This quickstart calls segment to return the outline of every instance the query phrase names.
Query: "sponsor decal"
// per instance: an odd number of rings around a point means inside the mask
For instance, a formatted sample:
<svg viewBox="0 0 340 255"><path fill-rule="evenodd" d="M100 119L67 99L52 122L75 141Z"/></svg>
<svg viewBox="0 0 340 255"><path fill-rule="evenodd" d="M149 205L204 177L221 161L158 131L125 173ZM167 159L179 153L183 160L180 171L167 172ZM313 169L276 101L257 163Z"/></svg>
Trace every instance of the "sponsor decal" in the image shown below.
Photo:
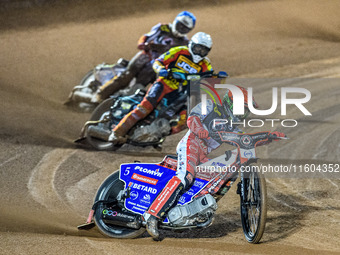
<svg viewBox="0 0 340 255"><path fill-rule="evenodd" d="M157 193L157 189L150 187L149 187L145 185L134 183L131 188L147 192L152 194L156 194Z"/></svg>
<svg viewBox="0 0 340 255"><path fill-rule="evenodd" d="M152 178L145 176L134 173L131 178L131 179L135 179L134 180L146 183L153 185L156 185L158 181L157 179Z"/></svg>
<svg viewBox="0 0 340 255"><path fill-rule="evenodd" d="M179 200L179 204L180 203L184 204L186 201L185 197L183 196L181 196Z"/></svg>
<svg viewBox="0 0 340 255"><path fill-rule="evenodd" d="M161 28L160 26L161 31L170 32L169 27L166 25L161 25Z"/></svg>
<svg viewBox="0 0 340 255"><path fill-rule="evenodd" d="M188 173L186 177L186 178L189 182L190 183L193 181L193 177L191 173Z"/></svg>
<svg viewBox="0 0 340 255"><path fill-rule="evenodd" d="M126 218L130 219L134 219L134 217L130 215L122 214L124 213L119 213L116 211L115 211L104 209L102 213L104 214L102 215L107 215L115 217L117 216L118 217Z"/></svg>
<svg viewBox="0 0 340 255"><path fill-rule="evenodd" d="M247 150L245 151L244 152L244 157L247 158L252 158L253 157L253 153L251 151Z"/></svg>
<svg viewBox="0 0 340 255"><path fill-rule="evenodd" d="M170 158L166 158L165 163L169 164L170 165L176 165L177 164L177 160Z"/></svg>
<svg viewBox="0 0 340 255"><path fill-rule="evenodd" d="M192 189L191 189L185 193L188 195L191 196L195 195L194 194L194 193Z"/></svg>
<svg viewBox="0 0 340 255"><path fill-rule="evenodd" d="M181 55L178 59L175 65L176 66L185 71L189 73L198 73L201 69L202 68L198 65L194 63L185 57L186 56Z"/></svg>
<svg viewBox="0 0 340 255"><path fill-rule="evenodd" d="M137 171L137 170L144 173L159 177L162 177L163 173L163 172L158 171L160 170L159 168L155 170L153 170L139 166L136 166L134 170Z"/></svg>
<svg viewBox="0 0 340 255"><path fill-rule="evenodd" d="M267 134L265 133L263 134L261 134L254 136L253 137L254 140L263 139L267 139Z"/></svg>
<svg viewBox="0 0 340 255"><path fill-rule="evenodd" d="M130 197L132 200L136 200L138 198L139 194L137 191L131 191L130 193Z"/></svg>
<svg viewBox="0 0 340 255"><path fill-rule="evenodd" d="M129 110L131 106L131 104L124 102L122 102L121 106L123 110Z"/></svg>
<svg viewBox="0 0 340 255"><path fill-rule="evenodd" d="M194 186L196 186L200 188L202 188L204 186L204 182L198 181L196 180L194 184Z"/></svg>
<svg viewBox="0 0 340 255"><path fill-rule="evenodd" d="M109 215L114 217L117 216L118 213L115 211L104 209L102 213L105 215Z"/></svg>
<svg viewBox="0 0 340 255"><path fill-rule="evenodd" d="M210 165L213 166L225 167L226 165L222 163L218 162L214 162Z"/></svg>
<svg viewBox="0 0 340 255"><path fill-rule="evenodd" d="M252 138L250 136L246 135L241 138L241 142L242 144L247 146L251 144L252 140Z"/></svg>
<svg viewBox="0 0 340 255"><path fill-rule="evenodd" d="M150 204L151 200L151 196L149 194L145 194L141 200L141 202L143 202L147 204Z"/></svg>
<svg viewBox="0 0 340 255"><path fill-rule="evenodd" d="M178 185L178 181L171 179L165 188L159 196L157 197L156 202L157 203L153 208L157 211L159 211L162 206L167 202L170 204L173 202L169 201L168 201L171 196L174 192L176 188ZM179 189L178 192L180 191ZM176 197L175 195L174 198Z"/></svg>
<svg viewBox="0 0 340 255"><path fill-rule="evenodd" d="M220 177L216 182L214 182L210 188L209 187L208 192L210 192L215 189L222 180Z"/></svg>

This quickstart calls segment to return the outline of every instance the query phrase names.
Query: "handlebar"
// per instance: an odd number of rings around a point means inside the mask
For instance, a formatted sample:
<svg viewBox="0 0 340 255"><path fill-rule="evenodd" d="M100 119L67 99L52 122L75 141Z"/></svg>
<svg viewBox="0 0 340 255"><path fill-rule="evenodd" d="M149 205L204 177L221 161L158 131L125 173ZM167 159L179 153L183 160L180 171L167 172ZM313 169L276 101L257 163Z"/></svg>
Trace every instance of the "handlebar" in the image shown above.
<svg viewBox="0 0 340 255"><path fill-rule="evenodd" d="M274 140L279 140L288 139L288 137L279 137L267 131L268 132L247 133L238 133L222 131L218 131L217 133L218 133L222 141L240 148L246 148L244 149L255 148L258 144L262 144Z"/></svg>
<svg viewBox="0 0 340 255"><path fill-rule="evenodd" d="M268 135L268 139L271 140L278 140L276 139L284 140L288 140L289 138L287 136L283 137L278 137L277 135L270 133Z"/></svg>
<svg viewBox="0 0 340 255"><path fill-rule="evenodd" d="M164 52L168 50L169 49L169 45L159 44L154 43L150 42L151 43L146 42L148 43L144 43L143 48L143 49L145 52L149 52L150 50L153 51L160 52Z"/></svg>
<svg viewBox="0 0 340 255"><path fill-rule="evenodd" d="M171 77L178 80L184 80L195 81L199 80L203 78L227 78L228 76L227 72L221 71L218 73L214 73L214 71L209 71L198 73L193 73L195 74L189 73L184 73L182 70L178 69L173 70L170 70L169 75Z"/></svg>

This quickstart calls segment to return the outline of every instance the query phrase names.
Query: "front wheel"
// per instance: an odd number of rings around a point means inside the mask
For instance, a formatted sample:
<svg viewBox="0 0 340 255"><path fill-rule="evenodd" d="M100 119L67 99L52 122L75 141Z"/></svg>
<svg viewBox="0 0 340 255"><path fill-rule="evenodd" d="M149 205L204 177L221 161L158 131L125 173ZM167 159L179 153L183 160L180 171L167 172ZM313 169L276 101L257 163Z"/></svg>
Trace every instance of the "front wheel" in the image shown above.
<svg viewBox="0 0 340 255"><path fill-rule="evenodd" d="M102 213L106 206L105 202L101 202L103 203L99 203L95 211L94 218L95 223L101 233L108 237L124 239L131 238L135 238L141 235L145 232L145 228L141 228L137 230L105 223L102 218ZM119 172L118 170L112 174L108 177L105 180L101 185L98 190L95 198L95 202L101 200L107 201L111 201L115 200L119 192L124 189L124 184L119 178Z"/></svg>
<svg viewBox="0 0 340 255"><path fill-rule="evenodd" d="M240 183L240 200L241 218L243 229L244 234L246 239L249 243L258 243L261 239L265 229L267 210L267 199L266 182L264 177L262 173L257 172L255 167L252 167L250 172L244 173Z"/></svg>

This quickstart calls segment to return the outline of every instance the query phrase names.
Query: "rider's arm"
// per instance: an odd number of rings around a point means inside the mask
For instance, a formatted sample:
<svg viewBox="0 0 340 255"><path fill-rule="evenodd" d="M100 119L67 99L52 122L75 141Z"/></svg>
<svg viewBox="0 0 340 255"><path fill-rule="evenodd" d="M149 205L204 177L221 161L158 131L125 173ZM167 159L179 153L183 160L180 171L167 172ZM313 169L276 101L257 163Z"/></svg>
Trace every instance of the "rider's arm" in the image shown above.
<svg viewBox="0 0 340 255"><path fill-rule="evenodd" d="M141 50L143 50L146 42L150 42L152 41L161 33L161 29L162 25L163 24L159 23L153 27L152 28L150 32L141 36L137 44L138 44L137 48Z"/></svg>
<svg viewBox="0 0 340 255"><path fill-rule="evenodd" d="M188 127L190 130L192 132L197 136L203 132L207 131L204 127L202 123L201 122L200 118L197 116L193 115L188 118L187 123Z"/></svg>
<svg viewBox="0 0 340 255"><path fill-rule="evenodd" d="M158 59L156 59L153 64L153 66L152 66L156 74L160 74L158 73L163 69L165 69L165 67L163 63L163 62Z"/></svg>
<svg viewBox="0 0 340 255"><path fill-rule="evenodd" d="M204 126L202 123L203 118L208 115L212 110L213 112L213 104L211 100L207 100L207 103L205 111L206 114L204 115L203 116L202 105L203 107L202 103L197 104L191 111L187 121L187 125L191 132L192 132L196 135L199 136L199 134L206 131L207 133L208 131Z"/></svg>
<svg viewBox="0 0 340 255"><path fill-rule="evenodd" d="M171 62L176 61L179 55L183 53L186 53L185 48L186 47L180 46L172 48L171 49L160 56L154 61L153 67L154 71L158 74L162 69L167 69L167 67Z"/></svg>
<svg viewBox="0 0 340 255"><path fill-rule="evenodd" d="M207 57L203 59L202 62L201 66L202 68L201 72L212 71L213 71L213 69L211 65L210 61Z"/></svg>

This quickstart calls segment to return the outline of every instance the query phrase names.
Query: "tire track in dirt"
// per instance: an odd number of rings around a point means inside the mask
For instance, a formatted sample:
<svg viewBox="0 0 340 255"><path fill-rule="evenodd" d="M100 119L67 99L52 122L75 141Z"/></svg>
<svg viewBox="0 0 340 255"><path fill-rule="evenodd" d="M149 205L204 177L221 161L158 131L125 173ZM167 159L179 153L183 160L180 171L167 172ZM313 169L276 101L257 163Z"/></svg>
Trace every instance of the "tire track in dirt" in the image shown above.
<svg viewBox="0 0 340 255"><path fill-rule="evenodd" d="M103 61L110 62L122 56L130 58L133 54L139 35L157 22L171 20L179 9L169 9L162 11L139 14L131 13L125 17L108 16L85 24L76 20L72 23L61 22L54 25L18 31L12 29L4 32L0 37L4 65L1 80L3 110L2 134L21 154L23 143L31 148L44 150L30 154L34 159L6 154L9 148L4 149L2 166L11 177L3 180L7 194L14 198L3 211L3 222L9 222L0 234L0 253L7 254L19 253L46 254L127 254L151 254L159 252L163 254L184 253L209 254L336 254L340 251L339 242L339 181L334 179L293 181L269 179L269 215L267 227L262 245L247 245L240 226L238 197L233 193L223 198L214 225L202 231L170 234L163 242L156 243L145 237L134 240L116 240L104 238L95 230L86 234L77 232L76 225L85 220L96 189L102 180L123 161L132 162L138 155L123 155L125 151L101 157L105 153L70 149L54 149L59 147L70 148L70 141L84 122L85 116L79 116L59 107L71 88L90 66ZM231 76L257 71L260 78L266 77L263 69L267 67L268 77L297 77L307 73L306 78L326 77L339 78L339 60L325 59L339 56L338 15L335 8L340 5L330 0L321 3L315 0L307 1L236 1L224 5L204 3L204 8L192 7L199 21L196 31L209 31L214 37L214 50L210 53L216 70L227 70ZM316 151L323 151L315 158L322 162L334 162L327 155L336 154L337 129L331 125L338 125L337 105L332 102L338 86L316 83L312 86L312 94L321 97L311 106L314 112L321 110L311 121L300 120L306 127L297 132L291 132L292 138L287 145L277 143L263 150L265 155L262 159L273 158L274 163L292 158L293 163L301 163ZM263 107L267 106L272 84L254 84L255 92L262 96ZM29 26L33 19L41 21L50 13L38 14L26 20ZM325 135L312 129L326 129L334 135L324 139ZM93 14L93 7L85 5L82 15ZM319 136L320 140L303 142L311 136ZM176 141L168 141L169 149L173 151ZM297 110L288 112L295 117L302 113ZM64 20L61 9L55 15ZM28 162L34 162L28 167L19 166ZM162 156L154 154L152 160ZM143 161L152 157L139 157ZM30 190L26 198L26 186ZM127 148L126 152L131 153L132 148ZM330 117L326 123L324 116ZM51 151L44 156L46 149ZM17 171L12 175L14 166ZM123 44L118 39L124 38Z"/></svg>
<svg viewBox="0 0 340 255"><path fill-rule="evenodd" d="M55 149L45 154L45 155L38 164L33 170L31 176L27 185L29 191L35 201L44 206L47 210L52 211L57 213L62 212L64 213L68 206L58 194L54 185L54 177L56 172L59 168L68 158L78 151L74 149Z"/></svg>

